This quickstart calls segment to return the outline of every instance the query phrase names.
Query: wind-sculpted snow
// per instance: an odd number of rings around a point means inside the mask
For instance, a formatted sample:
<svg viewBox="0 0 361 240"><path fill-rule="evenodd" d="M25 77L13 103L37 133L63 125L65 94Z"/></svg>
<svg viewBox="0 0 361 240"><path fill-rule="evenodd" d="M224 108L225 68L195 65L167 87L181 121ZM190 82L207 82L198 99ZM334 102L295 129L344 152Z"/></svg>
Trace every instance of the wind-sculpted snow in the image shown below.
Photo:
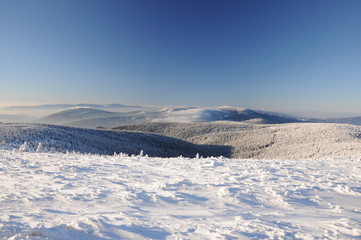
<svg viewBox="0 0 361 240"><path fill-rule="evenodd" d="M265 158L302 159L325 158L361 158L361 127L349 125L322 123L296 123L272 125L262 125L228 122L219 122L215 123L151 123L118 127L117 129L141 131L160 134L182 139L196 144L215 145L220 145L232 147L232 157L241 158L254 158L261 159Z"/></svg>
<svg viewBox="0 0 361 240"><path fill-rule="evenodd" d="M164 157L177 156L194 156L198 153L203 156L228 156L230 153L230 148L226 146L201 146L173 138L147 133L138 133L122 131L112 131L85 129L50 125L34 124L0 124L0 148L18 151L22 151L59 152L74 151L84 153L107 154L121 153L132 154L139 154L141 150L150 156L160 156Z"/></svg>
<svg viewBox="0 0 361 240"><path fill-rule="evenodd" d="M106 156L105 155L14 152L0 149L0 239L25 240L59 239L63 240L78 239L103 240L108 239L286 239L361 239L361 161L353 159L303 160L259 160L216 158L152 158L141 156L128 157L124 155Z"/></svg>

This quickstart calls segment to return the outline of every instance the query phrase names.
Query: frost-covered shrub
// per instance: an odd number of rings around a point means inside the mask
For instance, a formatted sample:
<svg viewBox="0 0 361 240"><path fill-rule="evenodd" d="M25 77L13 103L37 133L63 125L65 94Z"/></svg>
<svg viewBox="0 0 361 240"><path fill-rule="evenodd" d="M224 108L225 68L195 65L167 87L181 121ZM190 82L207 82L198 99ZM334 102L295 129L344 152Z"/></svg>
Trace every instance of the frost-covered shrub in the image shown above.
<svg viewBox="0 0 361 240"><path fill-rule="evenodd" d="M39 142L38 146L37 147L36 152L41 152L43 150L43 146L42 142Z"/></svg>
<svg viewBox="0 0 361 240"><path fill-rule="evenodd" d="M27 142L25 142L19 147L19 151L22 152L28 152L29 150L29 148Z"/></svg>

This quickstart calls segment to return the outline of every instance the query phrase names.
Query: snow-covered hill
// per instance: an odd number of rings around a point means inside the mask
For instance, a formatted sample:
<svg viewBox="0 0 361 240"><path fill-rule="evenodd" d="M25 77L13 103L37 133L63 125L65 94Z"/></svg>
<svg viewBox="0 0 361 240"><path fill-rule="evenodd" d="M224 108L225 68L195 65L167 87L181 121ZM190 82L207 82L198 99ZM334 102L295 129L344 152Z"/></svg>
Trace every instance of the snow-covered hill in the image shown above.
<svg viewBox="0 0 361 240"><path fill-rule="evenodd" d="M335 118L323 120L326 122L337 123L346 124L361 125L361 116L356 117L340 118Z"/></svg>
<svg viewBox="0 0 361 240"><path fill-rule="evenodd" d="M65 125L68 126L94 128L98 127L109 128L125 125L149 122L202 122L225 121L229 121L270 124L301 122L298 119L290 117L263 112L259 112L248 109L225 107L210 108L188 107L166 107L168 108L156 109L150 109L143 111L114 112L90 108L74 108L52 114L34 121L40 123Z"/></svg>
<svg viewBox="0 0 361 240"><path fill-rule="evenodd" d="M272 124L289 123L298 122L302 122L295 118L263 112L260 112L248 109L243 108L225 107L205 108L195 107L190 107L178 108L171 107L159 110L163 113L163 118L156 119L153 121L164 122L203 122L222 121L251 122L255 123Z"/></svg>
<svg viewBox="0 0 361 240"><path fill-rule="evenodd" d="M302 159L325 158L361 158L361 127L357 126L325 123L298 123L267 125L248 124L233 122L214 122L212 123L150 123L119 127L116 129L138 131L154 133L174 137L198 144L215 145L222 145L232 147L232 157L241 158L281 158Z"/></svg>
<svg viewBox="0 0 361 240"><path fill-rule="evenodd" d="M34 120L36 118L27 115L19 114L0 114L0 122L8 123L15 122L30 122Z"/></svg>
<svg viewBox="0 0 361 240"><path fill-rule="evenodd" d="M123 155L109 156L73 154L15 152L0 150L0 239L23 240L66 240L83 239L94 240L129 239L133 240L148 239L170 240L205 239L361 239L361 161L353 159L336 159L304 161L300 160L261 160L214 158L191 159L187 158L151 158L138 156L128 157Z"/></svg>
<svg viewBox="0 0 361 240"><path fill-rule="evenodd" d="M131 105L127 105L112 103L114 104L49 104L37 105L33 105L25 106L27 105L21 106L10 106L2 109L4 110L21 111L34 109L37 110L42 109L40 110L49 109L59 109L80 108L96 108L100 109L121 108L142 108L142 106Z"/></svg>
<svg viewBox="0 0 361 240"><path fill-rule="evenodd" d="M7 149L36 151L40 143L40 151L56 151L60 152L73 151L84 153L107 154L121 153L132 154L139 154L141 150L150 156L160 156L164 157L177 156L194 156L198 153L204 156L208 156L212 155L217 156L222 155L226 156L229 155L230 148L225 146L216 146L212 147L206 146L200 146L177 139L148 133L138 133L122 131L118 132L112 131L85 129L50 125L32 124L0 124L0 148Z"/></svg>
<svg viewBox="0 0 361 240"><path fill-rule="evenodd" d="M148 122L159 117L160 113L156 111L134 111L130 112L114 113L113 117L107 117L95 116L92 118L84 119L71 122L68 122L64 125L76 127L91 128L112 128L116 126L122 126L132 124L143 123Z"/></svg>
<svg viewBox="0 0 361 240"><path fill-rule="evenodd" d="M72 109L59 112L46 116L36 120L36 122L40 123L55 124L64 125L68 125L72 122L80 121L85 120L97 118L110 118L115 117L121 114L121 113L112 112L108 111L90 108L75 108L77 109Z"/></svg>
<svg viewBox="0 0 361 240"><path fill-rule="evenodd" d="M138 123L155 122L202 122L225 121L230 121L263 124L277 124L302 122L325 123L335 123L361 125L361 117L335 118L322 119L297 117L281 113L225 106L223 107L209 107L177 106L173 107L125 105L119 104L45 104L47 105L27 106L13 106L4 108L0 108L0 122L31 122L90 128L95 128L99 127L108 128Z"/></svg>
<svg viewBox="0 0 361 240"><path fill-rule="evenodd" d="M44 104L46 105L24 106L11 106L0 109L0 122L33 122L52 124L59 124L68 123L72 121L83 120L88 118L80 118L81 114L77 109L89 109L89 115L92 115L91 118L100 117L113 117L117 113L137 111L140 111L145 109L150 110L154 108L150 107L146 107L129 105L115 104ZM5 117L11 115L18 118L22 116L21 121L20 121L15 118L8 120L4 118L1 118L1 114ZM64 111L69 111L65 112L63 118L60 113ZM96 110L99 110L98 115L94 114ZM105 115L101 113L101 111L105 111L105 114ZM65 119L67 116L71 118L67 120ZM59 115L49 116L53 114L57 114ZM106 115L107 111L109 115ZM74 111L72 114L72 109Z"/></svg>

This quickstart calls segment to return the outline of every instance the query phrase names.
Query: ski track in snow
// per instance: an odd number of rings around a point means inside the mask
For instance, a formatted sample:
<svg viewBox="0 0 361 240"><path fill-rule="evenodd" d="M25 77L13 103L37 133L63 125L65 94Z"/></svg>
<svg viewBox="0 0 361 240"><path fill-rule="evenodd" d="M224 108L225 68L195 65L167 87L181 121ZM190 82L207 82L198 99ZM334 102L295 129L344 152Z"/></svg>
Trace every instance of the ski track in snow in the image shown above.
<svg viewBox="0 0 361 240"><path fill-rule="evenodd" d="M84 154L76 154L13 152L0 149L0 239L90 239L94 240L113 239L361 239L361 161L349 159L321 160L262 160L215 158L150 158L143 156L129 157L125 155L108 156Z"/></svg>

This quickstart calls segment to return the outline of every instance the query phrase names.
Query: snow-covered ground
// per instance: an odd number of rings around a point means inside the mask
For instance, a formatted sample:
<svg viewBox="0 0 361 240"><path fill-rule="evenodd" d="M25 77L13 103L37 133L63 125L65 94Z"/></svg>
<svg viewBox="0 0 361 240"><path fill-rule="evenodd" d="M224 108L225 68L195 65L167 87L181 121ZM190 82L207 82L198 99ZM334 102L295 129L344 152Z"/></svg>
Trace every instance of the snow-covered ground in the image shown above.
<svg viewBox="0 0 361 240"><path fill-rule="evenodd" d="M216 158L150 158L143 156L129 157L125 155L108 156L102 155L20 152L16 151L0 150L0 239L191 239L361 239L361 161L350 159L318 160L259 160Z"/></svg>

